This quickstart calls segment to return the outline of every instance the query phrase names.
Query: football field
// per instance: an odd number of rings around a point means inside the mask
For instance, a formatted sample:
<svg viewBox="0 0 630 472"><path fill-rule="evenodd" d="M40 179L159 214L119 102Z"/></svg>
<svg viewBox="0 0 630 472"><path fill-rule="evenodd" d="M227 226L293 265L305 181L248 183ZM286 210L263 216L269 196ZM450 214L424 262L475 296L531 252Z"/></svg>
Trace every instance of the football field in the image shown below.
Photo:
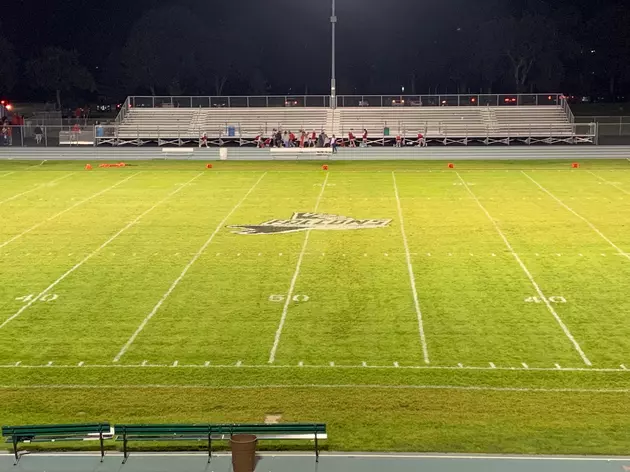
<svg viewBox="0 0 630 472"><path fill-rule="evenodd" d="M198 162L136 162L121 168L84 170L84 162L0 162L0 423L93 421L168 422L196 421L261 422L270 414L284 421L319 421L329 423L329 449L469 452L630 453L630 161L586 161L573 170L568 162L462 162L447 170L445 162L333 162L325 172L318 163L215 163L211 170Z"/></svg>

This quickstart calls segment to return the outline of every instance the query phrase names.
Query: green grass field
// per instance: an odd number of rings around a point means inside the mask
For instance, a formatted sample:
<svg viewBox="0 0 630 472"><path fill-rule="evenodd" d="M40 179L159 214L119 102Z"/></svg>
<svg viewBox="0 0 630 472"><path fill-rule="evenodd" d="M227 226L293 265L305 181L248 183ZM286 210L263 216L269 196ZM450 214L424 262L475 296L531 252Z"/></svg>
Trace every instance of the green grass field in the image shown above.
<svg viewBox="0 0 630 472"><path fill-rule="evenodd" d="M326 173L318 163L216 163L212 170L197 162L137 162L124 168L84 170L82 162L0 162L0 424L109 420L113 422L263 422L267 414L282 415L282 421L319 421L328 423L330 450L630 454L630 161L589 161L572 171L568 162L460 162L450 171L444 162L333 162ZM390 220L359 229L354 221L325 219L312 229L274 234L238 234L238 227L291 218L295 212L339 215L360 220Z"/></svg>

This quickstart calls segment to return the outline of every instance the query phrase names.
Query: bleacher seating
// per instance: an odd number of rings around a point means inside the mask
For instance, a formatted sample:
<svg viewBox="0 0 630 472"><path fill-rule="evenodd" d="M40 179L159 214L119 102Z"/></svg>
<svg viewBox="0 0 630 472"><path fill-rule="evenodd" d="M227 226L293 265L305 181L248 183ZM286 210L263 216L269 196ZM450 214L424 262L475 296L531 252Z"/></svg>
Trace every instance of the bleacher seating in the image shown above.
<svg viewBox="0 0 630 472"><path fill-rule="evenodd" d="M527 106L441 106L373 107L311 108L296 107L244 108L153 108L135 107L128 110L117 130L116 137L122 142L137 144L156 141L160 144L173 144L198 143L201 136L206 133L211 144L237 143L241 145L250 144L256 136L269 137L274 129L293 131L297 136L302 128L308 132L323 130L329 135L346 138L351 129L358 138L364 129L368 129L370 144L386 144L390 138L400 135L408 142L422 133L429 142L467 144L475 141L487 144L498 143L508 143L515 140L529 144L535 142L557 142L574 136L575 129L562 106L557 105Z"/></svg>

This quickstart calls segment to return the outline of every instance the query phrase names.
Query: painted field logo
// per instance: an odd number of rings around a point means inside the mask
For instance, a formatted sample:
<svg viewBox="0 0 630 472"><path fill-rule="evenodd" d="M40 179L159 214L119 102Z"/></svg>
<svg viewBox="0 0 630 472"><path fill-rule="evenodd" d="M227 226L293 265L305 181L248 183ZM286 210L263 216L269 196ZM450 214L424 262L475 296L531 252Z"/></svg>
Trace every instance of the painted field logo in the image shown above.
<svg viewBox="0 0 630 472"><path fill-rule="evenodd" d="M237 225L229 227L239 229L233 233L247 235L288 233L309 230L347 230L370 229L387 227L391 223L392 219L371 219L359 220L338 215L325 214L319 213L298 213L293 214L292 219L273 219L262 223L258 225Z"/></svg>

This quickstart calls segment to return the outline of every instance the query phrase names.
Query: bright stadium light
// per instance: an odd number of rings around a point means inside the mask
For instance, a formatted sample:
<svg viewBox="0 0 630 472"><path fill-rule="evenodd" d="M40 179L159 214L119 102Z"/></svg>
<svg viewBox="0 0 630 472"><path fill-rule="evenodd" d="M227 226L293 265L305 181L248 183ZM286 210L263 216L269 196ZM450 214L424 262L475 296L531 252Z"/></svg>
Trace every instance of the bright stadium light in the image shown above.
<svg viewBox="0 0 630 472"><path fill-rule="evenodd" d="M331 106L336 108L336 25L337 21L336 10L336 0L332 0L332 14L330 20L332 27L332 51L331 82Z"/></svg>

